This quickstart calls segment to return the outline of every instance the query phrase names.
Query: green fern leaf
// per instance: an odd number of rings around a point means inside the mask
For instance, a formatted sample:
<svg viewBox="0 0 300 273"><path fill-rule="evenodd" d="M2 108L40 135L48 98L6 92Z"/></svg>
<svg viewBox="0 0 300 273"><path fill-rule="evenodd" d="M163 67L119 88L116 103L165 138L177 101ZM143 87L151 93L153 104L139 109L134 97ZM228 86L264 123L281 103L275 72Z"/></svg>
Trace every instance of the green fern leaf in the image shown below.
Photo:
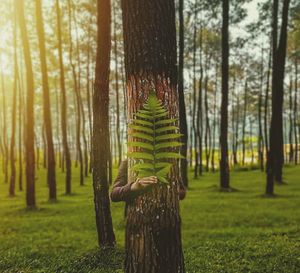
<svg viewBox="0 0 300 273"><path fill-rule="evenodd" d="M132 170L137 173L137 177L156 176L161 183L168 183L168 175L173 165L174 164L167 160L183 158L184 157L177 152L178 147L182 146L183 144L177 140L182 136L179 132L179 128L175 125L176 119L167 117L169 116L168 112L157 98L155 94L152 92L141 110L134 114L134 118L129 126L132 130L128 134L134 139L128 143L128 147L137 147L139 148L138 152L134 151L128 153L128 156L134 159L136 163L132 166Z"/></svg>

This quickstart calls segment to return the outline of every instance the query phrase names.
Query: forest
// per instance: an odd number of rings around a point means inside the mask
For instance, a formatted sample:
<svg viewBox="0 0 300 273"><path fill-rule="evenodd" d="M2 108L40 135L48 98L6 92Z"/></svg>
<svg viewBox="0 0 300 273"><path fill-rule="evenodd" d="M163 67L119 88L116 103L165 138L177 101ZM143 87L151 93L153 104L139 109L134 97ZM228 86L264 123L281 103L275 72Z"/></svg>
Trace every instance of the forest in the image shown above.
<svg viewBox="0 0 300 273"><path fill-rule="evenodd" d="M223 272L300 273L300 2L295 0L41 0L0 0L0 272L121 273L219 273Z"/></svg>

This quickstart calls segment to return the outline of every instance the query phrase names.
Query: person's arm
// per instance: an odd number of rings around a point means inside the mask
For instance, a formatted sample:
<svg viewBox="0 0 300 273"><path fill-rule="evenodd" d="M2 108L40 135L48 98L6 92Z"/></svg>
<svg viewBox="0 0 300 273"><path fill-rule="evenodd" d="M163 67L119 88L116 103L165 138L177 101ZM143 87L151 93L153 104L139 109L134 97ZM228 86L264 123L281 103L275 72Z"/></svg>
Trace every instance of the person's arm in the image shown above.
<svg viewBox="0 0 300 273"><path fill-rule="evenodd" d="M132 200L131 184L133 183L127 183L127 161L123 161L120 166L119 169L118 174L113 186L111 194L111 199L113 202L126 201L124 202L130 201L131 198Z"/></svg>
<svg viewBox="0 0 300 273"><path fill-rule="evenodd" d="M186 190L185 186L181 183L180 183L178 191L179 196L179 200L183 200L185 198L186 194Z"/></svg>
<svg viewBox="0 0 300 273"><path fill-rule="evenodd" d="M119 169L118 175L113 186L113 188L111 194L111 199L113 202L117 202L121 201L130 202L139 195L143 193L148 188L152 185L157 183L157 178L153 176L149 177L145 177L138 179L134 182L128 183L128 175L127 170L128 166L127 161L123 161L120 166Z"/></svg>

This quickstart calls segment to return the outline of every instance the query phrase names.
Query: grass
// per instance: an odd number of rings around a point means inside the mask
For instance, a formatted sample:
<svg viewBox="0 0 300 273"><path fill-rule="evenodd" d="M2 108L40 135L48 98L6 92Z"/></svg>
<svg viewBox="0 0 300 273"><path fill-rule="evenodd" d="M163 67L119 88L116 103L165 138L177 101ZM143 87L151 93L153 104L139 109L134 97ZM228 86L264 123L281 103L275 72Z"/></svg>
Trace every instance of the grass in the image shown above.
<svg viewBox="0 0 300 273"><path fill-rule="evenodd" d="M290 167L285 169L285 179L289 185L276 186L277 195L273 198L264 198L265 179L264 174L258 171L232 172L232 185L237 191L227 193L218 191L218 174L206 174L197 180L191 180L190 187L187 197L181 204L181 211L183 223L183 239L186 268L188 273L197 272L262 272L295 273L300 271L300 168ZM78 176L73 179L73 195L67 196L63 195L64 190L63 175L58 172L58 203L47 203L47 188L45 184L45 171L40 169L37 183L37 195L38 207L35 211L25 209L24 193L18 192L16 198L8 198L7 193L7 186L1 182L0 189L0 272L74 272L78 273L99 272L103 273L122 272L124 245L124 229L123 210L124 204L120 203L112 204L112 214L114 222L114 227L118 244L117 249L101 251L97 249L97 240L93 208L93 200L91 182L90 178L86 180L86 185L80 188Z"/></svg>

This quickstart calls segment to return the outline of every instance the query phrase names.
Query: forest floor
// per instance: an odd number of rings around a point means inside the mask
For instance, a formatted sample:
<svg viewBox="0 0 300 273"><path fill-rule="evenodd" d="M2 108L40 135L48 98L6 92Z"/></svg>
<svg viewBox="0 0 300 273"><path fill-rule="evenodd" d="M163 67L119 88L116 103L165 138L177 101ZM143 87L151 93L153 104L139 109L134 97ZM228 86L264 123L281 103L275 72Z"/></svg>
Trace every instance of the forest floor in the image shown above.
<svg viewBox="0 0 300 273"><path fill-rule="evenodd" d="M183 239L186 268L189 273L208 272L260 272L264 273L273 272L283 273L300 272L300 167L286 167L284 171L288 185L276 186L275 190L277 194L274 198L263 197L265 186L265 175L258 171L237 171L232 174L232 185L237 191L228 193L219 191L217 186L218 182L218 174L205 174L197 180L191 180L190 187L186 199L181 202L181 212L183 224ZM47 190L44 177L44 170L40 170L39 178L37 182L38 210L25 210L24 193L17 193L17 197L11 198L7 197L7 188L1 177L0 194L0 272L71 272L78 273L99 272L103 273L122 272L124 245L124 221L123 217L124 203L112 204L112 213L117 241L117 250L97 251L97 239L95 225L91 179L86 179L86 185L80 187L78 177L74 176L73 189L74 194L70 196L63 195L64 189L63 176L59 171L58 178L58 203L47 203Z"/></svg>

